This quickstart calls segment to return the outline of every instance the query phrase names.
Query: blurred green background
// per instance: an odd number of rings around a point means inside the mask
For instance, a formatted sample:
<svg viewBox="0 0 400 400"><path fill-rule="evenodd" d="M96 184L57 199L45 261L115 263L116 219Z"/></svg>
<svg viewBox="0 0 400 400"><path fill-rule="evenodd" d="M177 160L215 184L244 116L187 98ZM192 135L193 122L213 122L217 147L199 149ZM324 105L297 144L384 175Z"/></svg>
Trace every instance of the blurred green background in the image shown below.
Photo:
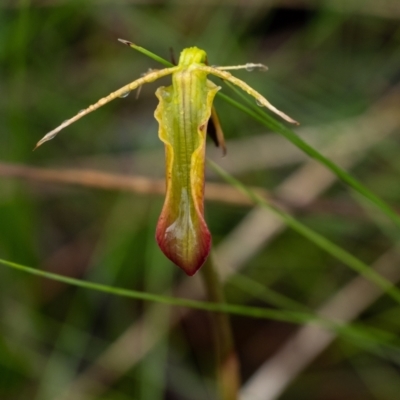
<svg viewBox="0 0 400 400"><path fill-rule="evenodd" d="M169 84L169 78L143 87L138 99L133 95L113 102L66 129L54 140L32 153L35 143L48 131L98 99L133 80L151 68L160 68L154 61L117 42L117 38L128 39L168 59L172 48L177 56L182 48L195 45L206 50L210 64L229 65L258 62L268 64L269 72L235 72L280 109L301 123L296 132L396 208L400 198L399 124L400 6L398 0L288 1L134 1L7 0L0 3L0 258L52 272L125 288L202 299L199 276L188 278L165 258L154 241L154 231L164 198L149 188L148 193L92 187L100 184L95 176L88 185L74 185L58 182L57 171L74 170L71 175L77 180L88 170L160 181L164 172L163 146L157 136L155 88ZM224 278L228 302L289 310L311 310L315 317L323 304L331 304L326 317L353 320L360 327L357 335L344 330L321 346L312 332L303 331L305 339L292 348L287 347L300 327L284 322L237 317L231 318L243 379L242 399L395 400L400 394L399 304L362 281L355 273L262 210L223 194L227 186L209 170L207 180L218 184L219 201L206 200L206 218L213 236L216 264ZM159 306L77 288L0 267L0 400L107 399L215 399L213 337L209 313ZM228 154L224 159L210 141L207 151L210 157L245 184L267 190L300 220L372 266L382 261L392 271L389 277L395 285L398 279L395 245L399 234L386 219L286 140L217 98L216 105L227 142ZM213 79L228 96L237 96L217 79ZM53 170L52 179L42 174Z"/></svg>

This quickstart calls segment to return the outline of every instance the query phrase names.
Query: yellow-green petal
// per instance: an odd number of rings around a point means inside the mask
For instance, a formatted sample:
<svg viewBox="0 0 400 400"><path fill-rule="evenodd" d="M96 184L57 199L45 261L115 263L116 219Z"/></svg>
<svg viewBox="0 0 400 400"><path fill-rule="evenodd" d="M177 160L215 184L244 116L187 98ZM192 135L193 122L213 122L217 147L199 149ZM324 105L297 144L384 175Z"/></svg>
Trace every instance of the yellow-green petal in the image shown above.
<svg viewBox="0 0 400 400"><path fill-rule="evenodd" d="M165 143L166 165L166 196L163 208L156 228L156 238L159 245L164 254L189 275L193 275L201 266L208 256L211 245L211 236L204 218L204 183L205 145L207 124L211 114L212 102L219 87L207 80L206 74L200 71L184 71L176 73L173 77L173 85L169 87L161 87L155 92L160 102L154 114L159 124L159 137Z"/></svg>

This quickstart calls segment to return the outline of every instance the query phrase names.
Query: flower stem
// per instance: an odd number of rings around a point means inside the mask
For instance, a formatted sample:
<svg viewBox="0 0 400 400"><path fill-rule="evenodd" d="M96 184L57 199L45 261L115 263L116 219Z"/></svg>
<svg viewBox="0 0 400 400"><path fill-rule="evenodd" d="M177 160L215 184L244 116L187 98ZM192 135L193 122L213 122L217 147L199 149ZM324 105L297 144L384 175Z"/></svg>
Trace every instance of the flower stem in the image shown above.
<svg viewBox="0 0 400 400"><path fill-rule="evenodd" d="M240 385L239 364L236 352L234 346L233 336L231 327L229 317L226 313L216 312L212 314L213 316L213 323L217 361L217 378L221 400L238 400L238 392ZM201 270L203 279L210 301L221 304L225 302L222 284L220 280L211 255L210 255Z"/></svg>

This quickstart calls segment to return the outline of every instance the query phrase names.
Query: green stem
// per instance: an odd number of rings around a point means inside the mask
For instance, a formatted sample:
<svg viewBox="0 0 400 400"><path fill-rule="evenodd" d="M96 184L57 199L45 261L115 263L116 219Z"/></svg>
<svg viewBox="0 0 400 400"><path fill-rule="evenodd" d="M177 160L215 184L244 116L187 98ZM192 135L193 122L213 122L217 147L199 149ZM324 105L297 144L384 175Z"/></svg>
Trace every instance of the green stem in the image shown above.
<svg viewBox="0 0 400 400"><path fill-rule="evenodd" d="M213 326L216 345L217 361L217 377L221 400L234 400L238 399L238 391L240 386L239 365L237 355L235 350L233 336L229 317L226 313L218 312L213 314ZM208 297L212 302L221 304L225 303L223 287L213 262L212 255L210 255L201 270Z"/></svg>

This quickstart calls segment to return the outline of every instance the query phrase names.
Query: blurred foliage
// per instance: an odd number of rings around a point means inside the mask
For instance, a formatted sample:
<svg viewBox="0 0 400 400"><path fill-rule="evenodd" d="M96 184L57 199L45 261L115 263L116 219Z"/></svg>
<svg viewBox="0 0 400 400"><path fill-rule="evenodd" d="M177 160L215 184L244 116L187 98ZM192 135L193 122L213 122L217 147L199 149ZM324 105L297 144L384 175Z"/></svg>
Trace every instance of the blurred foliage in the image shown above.
<svg viewBox="0 0 400 400"><path fill-rule="evenodd" d="M128 39L168 59L170 46L177 55L182 48L195 45L207 51L210 64L225 65L259 62L269 65L268 73L238 71L234 74L254 87L280 109L302 123L300 129L317 128L321 152L342 133L327 130L330 126L351 124L354 119L369 116L386 95L398 91L400 52L400 11L396 0L381 2L350 0L339 7L336 2L257 1L237 2L131 1L19 0L0 3L0 178L0 258L62 274L115 286L161 294L174 293L173 287L188 279L161 254L154 241L154 230L163 199L155 194L147 195L14 179L1 170L5 162L50 168L91 169L152 177L163 177L163 146L157 136L155 88L170 81L144 86L137 101L134 94L109 104L65 130L54 140L33 153L34 144L48 131L94 101L133 80L149 69L159 67L155 62L117 42L117 38ZM119 365L108 366L118 379L110 372L97 374L104 387L99 395L83 397L89 399L214 399L212 332L208 313L193 310L166 334L170 314L184 317L184 311L76 288L0 267L0 377L0 399L58 400L71 383L83 375L100 354L112 348L128 328L139 321L147 320L147 327L132 345L145 349L158 332L163 337L142 358L139 353L126 373L118 376ZM385 295L361 313L357 321L360 331L373 336L371 343L343 334L288 387L280 399L354 399L394 400L399 392L399 306ZM293 230L283 230L248 258L226 285L229 303L274 307L284 310L316 310L357 275ZM398 237L385 219L338 183L328 186L324 194L305 208L294 208L298 219L367 263L372 263L393 246ZM399 201L399 124L373 146L354 154L357 159L351 174L396 208ZM298 326L284 322L259 320L234 316L232 320L243 380L250 378L259 366L281 347ZM282 149L282 165L273 167L247 164L248 154L235 157L235 176L246 184L259 186L276 194L280 184L298 172L305 161L285 156ZM246 146L254 138L278 136L217 98L216 104L226 137L229 157L229 143ZM206 214L216 251L228 241L249 215L250 207L206 202ZM247 146L251 158L264 150L256 146ZM377 138L388 129L384 122L374 130ZM223 164L218 153L210 149L211 158ZM224 93L238 97L222 83ZM245 252L245 241L235 245Z"/></svg>

